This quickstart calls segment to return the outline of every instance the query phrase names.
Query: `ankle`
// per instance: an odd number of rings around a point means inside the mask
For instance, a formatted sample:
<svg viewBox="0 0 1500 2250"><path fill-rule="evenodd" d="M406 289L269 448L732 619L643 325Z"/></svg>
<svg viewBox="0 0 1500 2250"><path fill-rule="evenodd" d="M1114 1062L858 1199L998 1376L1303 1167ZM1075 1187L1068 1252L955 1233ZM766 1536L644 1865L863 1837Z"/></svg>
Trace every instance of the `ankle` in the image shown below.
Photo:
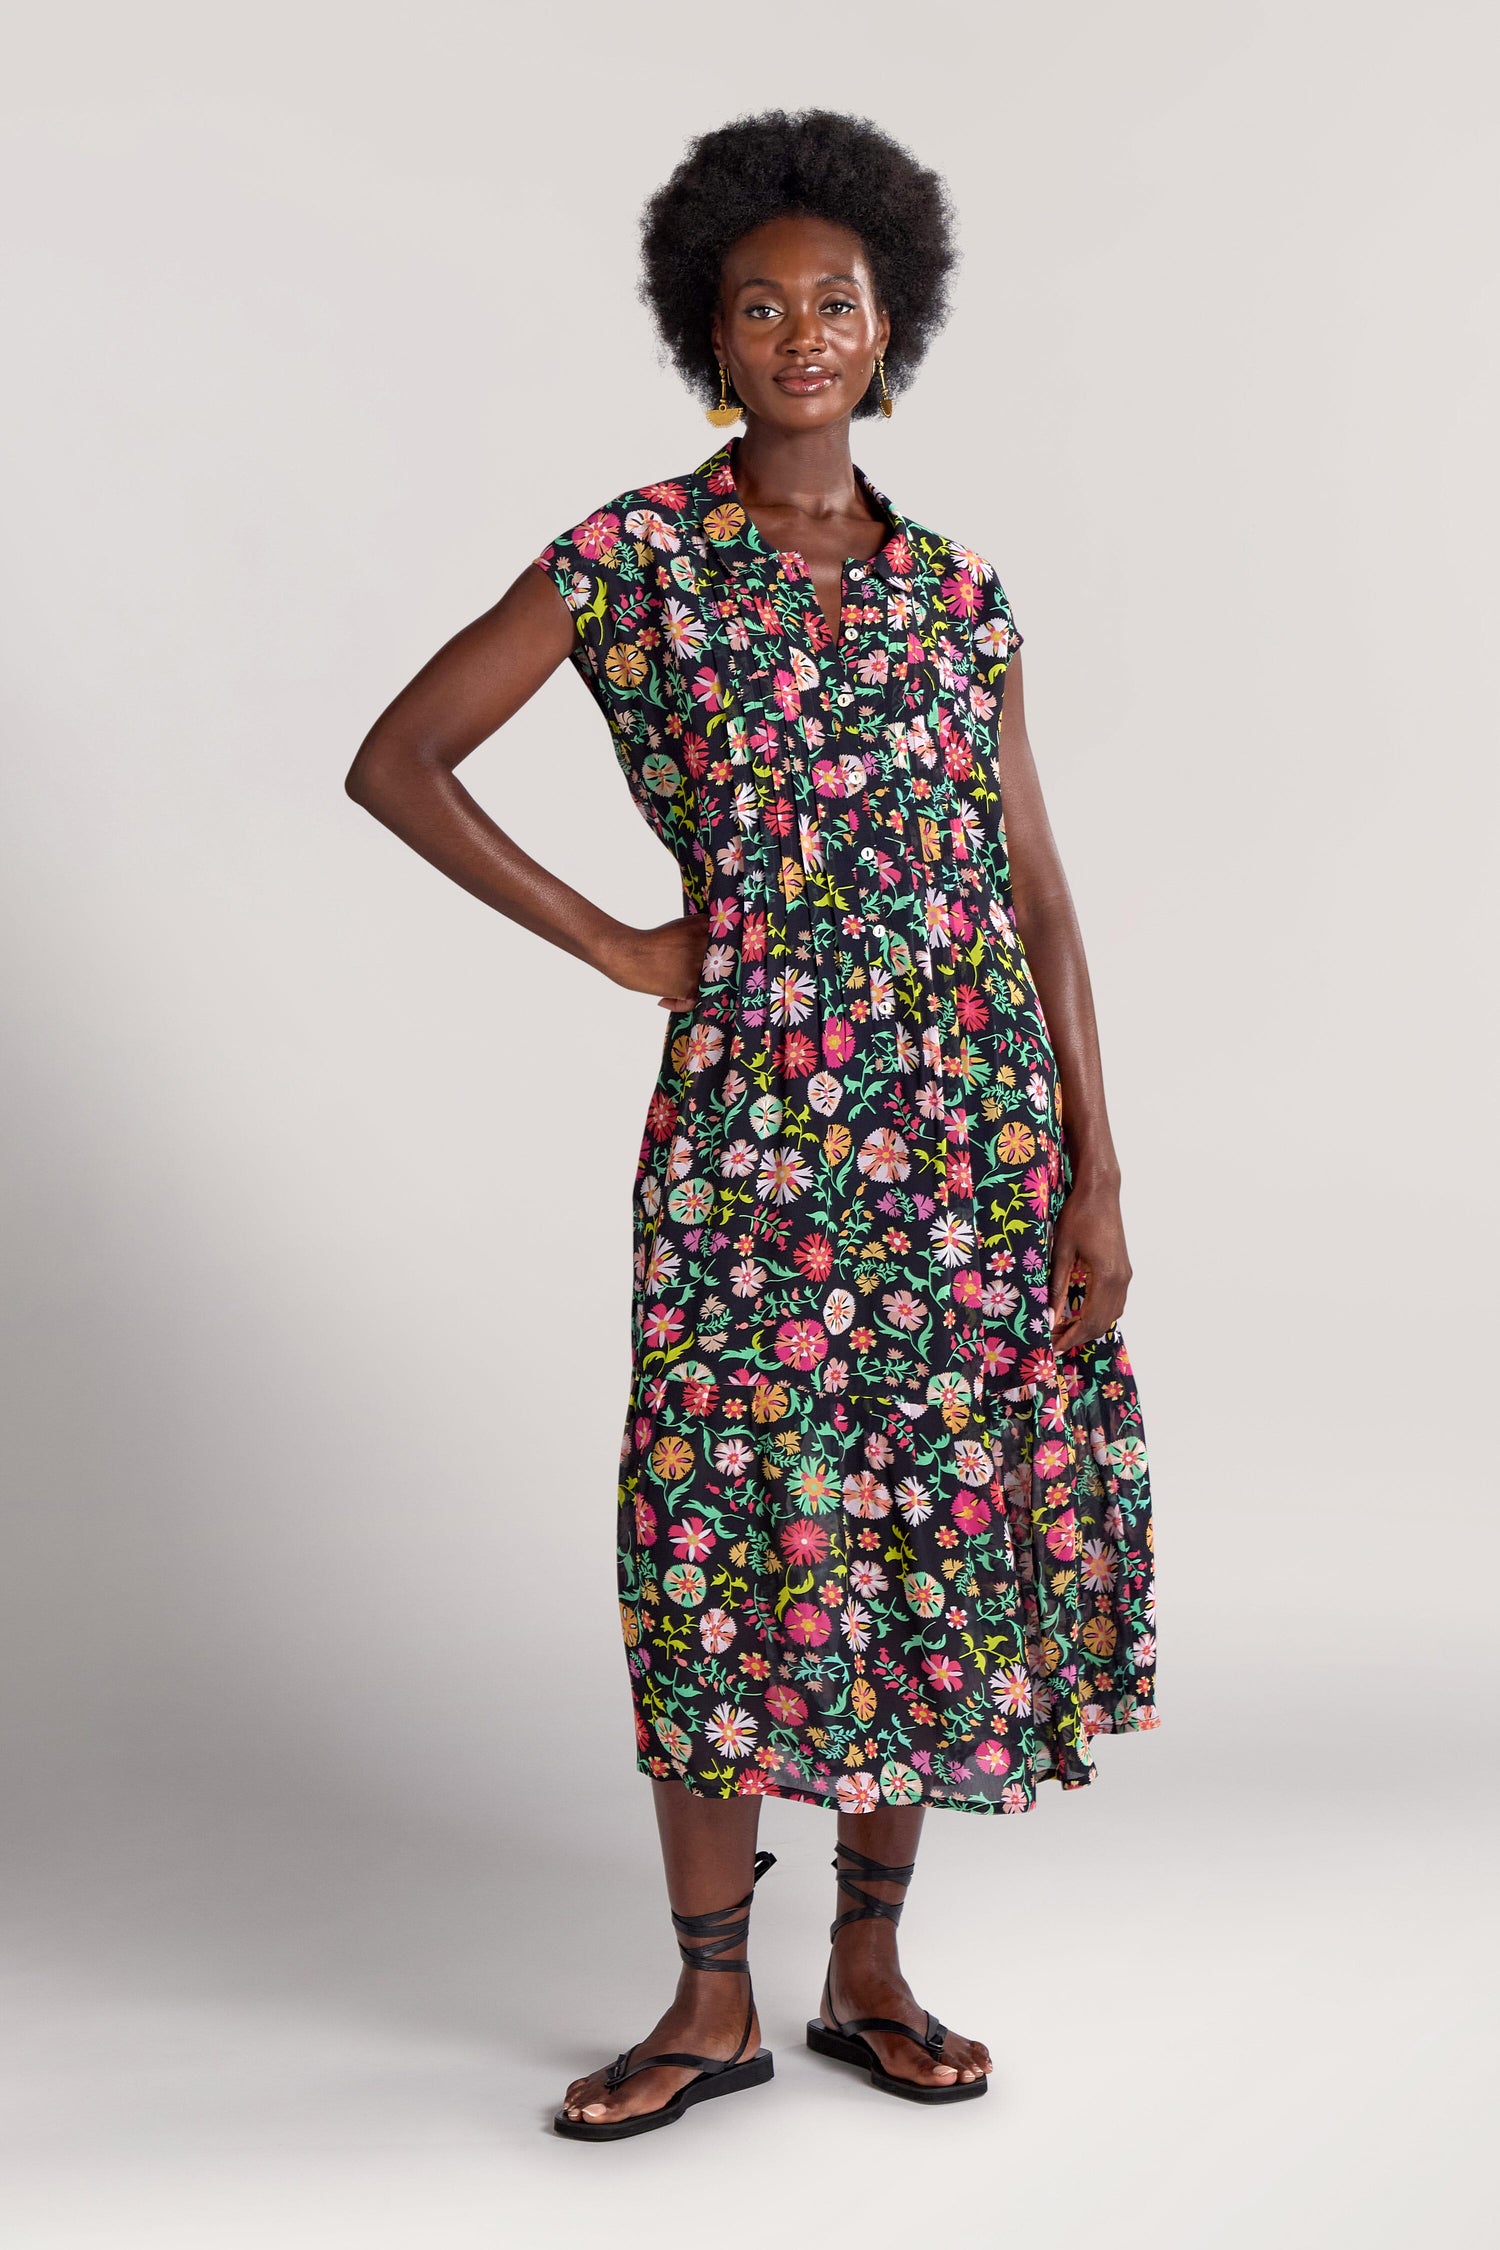
<svg viewBox="0 0 1500 2250"><path fill-rule="evenodd" d="M684 1965L679 1972L676 1999L678 2008L697 2017L742 2016L750 1993L748 1974L736 1977L706 1974Z"/></svg>
<svg viewBox="0 0 1500 2250"><path fill-rule="evenodd" d="M851 1925L838 1933L831 1946L831 1963L836 1974L844 1977L878 1972L895 1973L898 1965L898 1942L895 1927L886 1920Z"/></svg>

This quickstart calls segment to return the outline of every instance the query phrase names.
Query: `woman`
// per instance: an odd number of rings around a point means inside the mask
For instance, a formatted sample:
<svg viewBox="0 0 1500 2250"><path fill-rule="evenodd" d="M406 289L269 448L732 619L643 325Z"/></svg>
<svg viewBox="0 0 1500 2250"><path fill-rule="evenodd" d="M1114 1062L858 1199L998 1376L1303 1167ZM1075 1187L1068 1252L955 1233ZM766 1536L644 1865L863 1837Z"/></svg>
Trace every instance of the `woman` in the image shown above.
<svg viewBox="0 0 1500 2250"><path fill-rule="evenodd" d="M1117 1326L1129 1276L1086 962L1027 740L1017 629L990 564L901 515L850 459L850 418L892 412L941 317L952 255L942 183L864 120L773 112L703 136L646 211L646 294L674 360L731 438L695 470L619 494L545 549L494 607L441 650L376 723L348 777L352 796L484 903L671 1011L637 1176L634 1365L621 1477L618 1566L642 1771L650 1774L683 1970L651 2036L569 2087L556 2129L575 2138L610 2139L671 2123L699 2101L769 2079L745 1960L761 1796L797 1797L837 1812L837 1920L813 2046L902 2097L942 2103L985 2093L990 2053L919 2007L901 1974L894 1933L927 1805L1019 1812L1049 1773L1070 1789L1091 1780L1090 1736L1153 1724L1149 1492L1136 1389ZM569 657L602 709L636 803L680 864L685 913L657 928L624 927L530 860L463 791L454 769Z"/></svg>

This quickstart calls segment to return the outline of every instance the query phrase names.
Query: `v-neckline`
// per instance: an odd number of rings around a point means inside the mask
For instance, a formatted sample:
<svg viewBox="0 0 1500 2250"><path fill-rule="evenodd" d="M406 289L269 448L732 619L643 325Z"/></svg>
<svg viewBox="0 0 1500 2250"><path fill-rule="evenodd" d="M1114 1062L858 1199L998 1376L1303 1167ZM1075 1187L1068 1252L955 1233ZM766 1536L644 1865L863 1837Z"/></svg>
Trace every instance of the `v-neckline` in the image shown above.
<svg viewBox="0 0 1500 2250"><path fill-rule="evenodd" d="M900 535L901 527L893 518L888 504L857 463L851 463L858 490L876 511L883 537L869 556L845 556L840 566L837 619L830 625L806 556L800 550L777 547L757 527L740 488L737 472L739 437L730 440L724 453L735 502L743 514L746 536L756 551L776 561L795 561L813 593L813 602L829 634L829 646L836 644L841 627L847 576L851 566L871 571L888 546Z"/></svg>

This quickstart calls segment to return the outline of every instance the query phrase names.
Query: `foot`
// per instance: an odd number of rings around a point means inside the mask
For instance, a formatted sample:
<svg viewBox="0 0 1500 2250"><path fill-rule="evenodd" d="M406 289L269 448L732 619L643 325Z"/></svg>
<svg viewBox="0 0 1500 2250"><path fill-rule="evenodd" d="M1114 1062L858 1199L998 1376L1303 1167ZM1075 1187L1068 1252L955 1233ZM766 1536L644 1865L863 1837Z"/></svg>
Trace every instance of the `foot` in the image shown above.
<svg viewBox="0 0 1500 2250"><path fill-rule="evenodd" d="M838 1934L830 1961L828 2003L841 2022L868 2016L883 2016L909 2024L921 2037L926 2030L926 2013L902 1975L893 1932L887 1922L856 1923ZM948 2029L940 2061L929 2056L922 2046L892 2033L869 2031L860 2033L888 2074L926 2087L973 2081L992 2072L993 2062L986 2045Z"/></svg>
<svg viewBox="0 0 1500 2250"><path fill-rule="evenodd" d="M656 2051L684 2051L724 2060L734 2053L745 2024L746 1988L742 1978L685 1971L675 1999L648 2035L635 2045L630 2060ZM611 2092L606 2085L608 2064L569 2084L563 2106L569 2119L595 2123L614 2122L665 2106L675 2094L700 2074L691 2066L655 2066L636 2073ZM753 2015L741 2059L752 2057L760 2045L758 2018Z"/></svg>

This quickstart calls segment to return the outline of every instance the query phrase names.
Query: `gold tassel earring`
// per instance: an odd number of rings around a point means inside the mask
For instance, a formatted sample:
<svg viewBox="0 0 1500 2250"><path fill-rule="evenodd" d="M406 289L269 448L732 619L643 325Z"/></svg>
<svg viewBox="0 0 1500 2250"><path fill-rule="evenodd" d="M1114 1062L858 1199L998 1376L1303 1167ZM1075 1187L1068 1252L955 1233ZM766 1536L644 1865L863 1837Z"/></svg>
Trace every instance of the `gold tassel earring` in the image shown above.
<svg viewBox="0 0 1500 2250"><path fill-rule="evenodd" d="M883 360L883 355L878 355L876 365L880 388L880 411L883 417L889 419L893 413L893 402L887 388Z"/></svg>
<svg viewBox="0 0 1500 2250"><path fill-rule="evenodd" d="M719 366L720 380L720 395L717 404L706 410L706 417L715 428L727 428L742 417L742 409L739 403L730 399L728 393L726 370L722 361Z"/></svg>

